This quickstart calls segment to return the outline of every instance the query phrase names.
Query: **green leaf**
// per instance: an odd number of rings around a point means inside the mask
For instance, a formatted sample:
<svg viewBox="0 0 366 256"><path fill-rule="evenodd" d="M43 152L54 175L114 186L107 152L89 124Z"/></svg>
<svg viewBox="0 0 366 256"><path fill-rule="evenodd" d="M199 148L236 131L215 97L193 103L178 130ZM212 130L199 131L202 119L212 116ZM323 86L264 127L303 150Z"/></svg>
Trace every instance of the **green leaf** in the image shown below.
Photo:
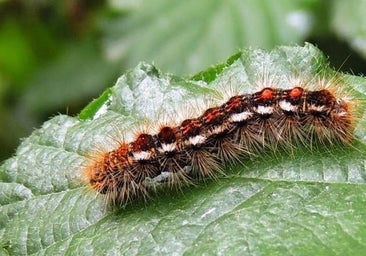
<svg viewBox="0 0 366 256"><path fill-rule="evenodd" d="M301 43L311 30L314 22L313 11L318 8L319 0L281 0L277 1L265 0L260 1L242 0L232 0L228 1L210 0L199 1L191 0L181 1L173 0L159 0L157 1L143 1L140 8L126 16L124 12L105 22L103 29L106 33L105 39L107 55L115 59L121 59L130 66L134 66L141 60L152 62L165 70L179 74L190 74L225 59L229 55L244 45L265 48L270 48L276 45L287 43Z"/></svg>
<svg viewBox="0 0 366 256"><path fill-rule="evenodd" d="M315 75L334 76L345 81L352 94L363 102L366 91L366 79L337 73L329 69L322 53L312 45L307 44L303 47L280 47L270 52L259 50L243 50L225 63L202 72L191 80L163 73L150 64L142 63L119 78L115 86L82 113L82 119L62 115L52 118L20 144L15 156L5 161L0 170L0 252L16 255L58 255L62 254L89 255L141 255L150 254L169 255L176 254L199 255L204 254L239 255L243 253L261 255L361 255L366 249L366 173L365 116L361 117L356 130L357 140L351 146L320 146L310 151L305 148L296 149L290 154L281 151L269 152L252 159L242 159L242 163L226 169L227 175L215 181L209 181L178 191L163 190L146 203L138 201L124 209L105 208L104 200L82 183L82 169L88 162L86 155L101 149L108 150L114 148L122 133L128 141L142 124L157 122L163 113L174 118L184 106L204 103L217 97L217 90L229 90L240 85L242 93L256 90L255 83L272 77L278 86L289 86L289 77L298 77L310 81Z"/></svg>

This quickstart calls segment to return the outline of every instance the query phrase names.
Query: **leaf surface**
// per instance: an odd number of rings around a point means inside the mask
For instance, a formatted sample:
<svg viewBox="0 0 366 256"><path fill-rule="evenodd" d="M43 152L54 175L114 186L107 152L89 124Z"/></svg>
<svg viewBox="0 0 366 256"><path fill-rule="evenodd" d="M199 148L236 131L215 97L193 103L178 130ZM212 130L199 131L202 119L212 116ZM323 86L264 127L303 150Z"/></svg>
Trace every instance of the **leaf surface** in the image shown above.
<svg viewBox="0 0 366 256"><path fill-rule="evenodd" d="M103 199L88 189L83 180L83 167L89 163L88 155L99 150L112 150L118 143L117 138L133 139L133 133L143 125L154 124L164 116L175 118L191 107L210 102L220 102L218 91L229 91L236 87L242 93L255 91L264 78L274 81L280 87L290 86L293 77L299 77L311 83L314 76L339 76L356 99L365 99L366 83L364 78L334 73L328 66L323 54L312 45L307 44L303 47L280 47L270 52L259 50L244 50L230 58L227 62L202 72L189 79L163 73L153 66L143 63L120 77L115 86L107 90L101 97L87 106L78 118L60 115L46 122L20 145L15 156L4 162L0 169L0 251L12 255L54 255L67 254L90 255L140 255L144 254L175 255L198 255L202 254L235 255L242 253L268 255L339 255L362 254L366 249L366 174L365 119L361 108L359 124L356 129L357 140L351 146L332 146L320 145L311 151L305 148L295 149L292 153L279 151L274 152L266 151L252 159L242 159L243 163L226 168L226 176L178 191L163 189L146 203L137 201L123 209L112 209L105 207Z"/></svg>

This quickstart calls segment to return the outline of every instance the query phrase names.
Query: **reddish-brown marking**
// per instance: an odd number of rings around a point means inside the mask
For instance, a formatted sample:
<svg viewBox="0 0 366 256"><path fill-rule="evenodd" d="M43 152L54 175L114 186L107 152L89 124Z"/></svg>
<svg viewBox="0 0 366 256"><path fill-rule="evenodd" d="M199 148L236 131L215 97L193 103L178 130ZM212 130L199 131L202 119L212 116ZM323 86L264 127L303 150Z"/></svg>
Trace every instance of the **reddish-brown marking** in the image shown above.
<svg viewBox="0 0 366 256"><path fill-rule="evenodd" d="M139 135L135 141L131 143L131 150L134 152L146 151L150 150L155 147L152 135L143 133Z"/></svg>
<svg viewBox="0 0 366 256"><path fill-rule="evenodd" d="M158 138L161 144L162 143L170 144L176 141L176 136L173 128L166 126L161 128L158 134Z"/></svg>
<svg viewBox="0 0 366 256"><path fill-rule="evenodd" d="M222 117L223 119L224 113L218 108L210 108L205 111L205 112L202 116L203 123L206 124L219 124L221 121L222 123Z"/></svg>
<svg viewBox="0 0 366 256"><path fill-rule="evenodd" d="M275 93L273 89L269 88L264 88L266 89L263 89L259 96L260 99L266 100L273 99L275 95Z"/></svg>
<svg viewBox="0 0 366 256"><path fill-rule="evenodd" d="M188 119L184 121L183 121L181 125L181 129L183 136L189 136L187 137L194 136L198 135L201 127L201 124L199 120L197 119Z"/></svg>
<svg viewBox="0 0 366 256"><path fill-rule="evenodd" d="M242 96L235 96L229 99L229 100L224 107L225 107L225 111L228 113L237 112L243 111L243 106L245 105L243 100Z"/></svg>
<svg viewBox="0 0 366 256"><path fill-rule="evenodd" d="M292 99L293 98L301 97L303 93L303 89L299 87L297 87L293 88L289 93L289 95Z"/></svg>
<svg viewBox="0 0 366 256"><path fill-rule="evenodd" d="M103 161L104 165L104 169L112 168L112 169L117 166L121 166L126 165L129 163L128 160L128 144L122 144L115 150L111 151L108 153L104 155Z"/></svg>

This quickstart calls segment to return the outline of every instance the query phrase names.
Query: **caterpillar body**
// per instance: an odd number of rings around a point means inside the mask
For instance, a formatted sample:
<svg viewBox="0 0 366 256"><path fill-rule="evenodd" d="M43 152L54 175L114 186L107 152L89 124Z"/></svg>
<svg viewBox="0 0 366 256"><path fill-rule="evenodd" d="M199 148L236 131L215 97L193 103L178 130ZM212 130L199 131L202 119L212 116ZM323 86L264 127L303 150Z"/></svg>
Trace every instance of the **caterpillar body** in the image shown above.
<svg viewBox="0 0 366 256"><path fill-rule="evenodd" d="M354 111L354 103L350 98L338 95L337 90L338 80L321 78L311 80L316 81L314 89L308 89L304 86L305 82L294 84L291 88L281 89L274 85L267 86L253 93L231 95L228 100L220 104L210 106L199 114L185 119L177 123L172 122L168 125L161 125L157 131L146 131L137 133L136 137L130 141L123 140L115 149L99 154L85 169L86 176L92 188L106 197L108 201L115 205L124 205L136 198L148 198L149 194L154 191L156 184L164 184L171 189L178 188L193 183L198 179L215 178L224 173L225 165L241 161L266 149L274 149L281 147L286 149L295 147L299 144L307 145L320 144L331 145L339 143L348 144L353 138L353 132L355 124Z"/></svg>

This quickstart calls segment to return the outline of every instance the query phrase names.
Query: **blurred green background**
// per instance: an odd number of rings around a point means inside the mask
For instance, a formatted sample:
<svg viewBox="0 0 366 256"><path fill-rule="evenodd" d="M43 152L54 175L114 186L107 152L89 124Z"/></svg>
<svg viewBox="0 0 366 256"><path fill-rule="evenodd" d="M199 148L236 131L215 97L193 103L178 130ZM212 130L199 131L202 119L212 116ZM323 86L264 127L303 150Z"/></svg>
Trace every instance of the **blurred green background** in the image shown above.
<svg viewBox="0 0 366 256"><path fill-rule="evenodd" d="M328 56L332 66L338 70L355 74L366 74L366 0L333 1L319 0L167 0L112 0L106 1L82 0L49 1L41 0L0 0L0 161L11 156L19 142L19 138L25 137L49 118L60 113L75 115L91 100L101 94L104 89L113 85L116 80L125 70L134 67L140 60L153 63L165 72L188 76L224 60L241 48L246 47L270 49L281 44L302 44L306 41L315 44Z"/></svg>

